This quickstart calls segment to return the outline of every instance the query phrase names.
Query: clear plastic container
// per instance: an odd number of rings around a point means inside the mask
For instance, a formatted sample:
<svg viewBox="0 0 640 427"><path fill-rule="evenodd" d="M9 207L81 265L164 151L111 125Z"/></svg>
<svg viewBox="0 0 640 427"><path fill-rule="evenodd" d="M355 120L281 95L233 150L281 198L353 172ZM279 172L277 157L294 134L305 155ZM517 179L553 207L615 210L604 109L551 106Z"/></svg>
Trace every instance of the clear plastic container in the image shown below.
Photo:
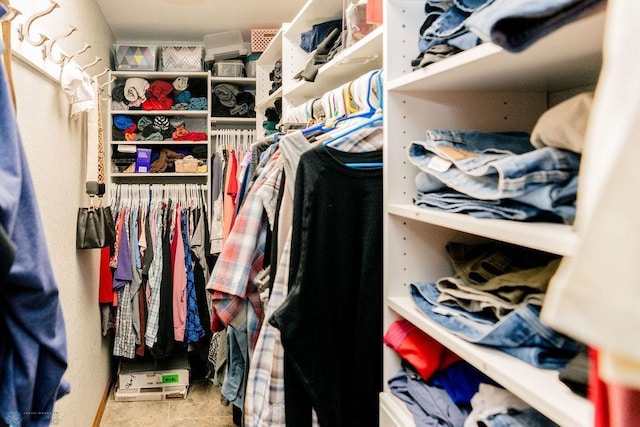
<svg viewBox="0 0 640 427"><path fill-rule="evenodd" d="M240 56L244 56L248 54L248 50L239 30L232 30L232 31L210 34L204 36L205 54L205 62L236 57Z"/></svg>
<svg viewBox="0 0 640 427"><path fill-rule="evenodd" d="M244 63L240 60L225 60L214 62L213 67L213 76L230 77L242 77L244 70Z"/></svg>

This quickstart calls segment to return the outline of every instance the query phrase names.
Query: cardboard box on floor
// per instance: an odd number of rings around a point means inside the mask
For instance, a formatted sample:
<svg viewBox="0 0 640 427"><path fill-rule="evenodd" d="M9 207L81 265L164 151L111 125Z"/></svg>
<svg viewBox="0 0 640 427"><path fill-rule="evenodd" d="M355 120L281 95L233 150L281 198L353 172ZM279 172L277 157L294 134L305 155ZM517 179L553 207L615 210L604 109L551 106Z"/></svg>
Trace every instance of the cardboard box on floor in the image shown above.
<svg viewBox="0 0 640 427"><path fill-rule="evenodd" d="M173 386L132 389L122 389L116 388L114 395L114 401L156 401L165 400L186 399L189 386L185 385L186 386Z"/></svg>
<svg viewBox="0 0 640 427"><path fill-rule="evenodd" d="M189 385L189 379L190 367L186 355L181 355L165 360L159 360L154 367L154 361L129 361L125 360L120 362L118 376L118 389L122 390L165 387L173 387L178 386L183 387Z"/></svg>

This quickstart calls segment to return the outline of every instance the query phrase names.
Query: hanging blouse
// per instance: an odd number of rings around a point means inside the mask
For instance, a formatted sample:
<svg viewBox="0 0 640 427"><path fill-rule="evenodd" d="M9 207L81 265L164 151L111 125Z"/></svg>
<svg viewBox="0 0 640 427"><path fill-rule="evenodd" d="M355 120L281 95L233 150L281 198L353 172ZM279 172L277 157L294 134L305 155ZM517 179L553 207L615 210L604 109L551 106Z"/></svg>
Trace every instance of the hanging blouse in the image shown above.
<svg viewBox="0 0 640 427"><path fill-rule="evenodd" d="M205 336L205 332L201 325L198 310L198 306L194 281L194 275L192 258L189 246L189 239L188 210L183 210L182 223L186 272L186 303L187 309L185 331L185 341L187 344L197 342Z"/></svg>
<svg viewBox="0 0 640 427"><path fill-rule="evenodd" d="M175 252L173 266L173 313L174 339L179 342L183 342L185 338L186 316L187 307L186 294L187 279L186 276L184 240L182 236L182 210L180 206L176 204L175 211L175 225L173 245L175 245Z"/></svg>

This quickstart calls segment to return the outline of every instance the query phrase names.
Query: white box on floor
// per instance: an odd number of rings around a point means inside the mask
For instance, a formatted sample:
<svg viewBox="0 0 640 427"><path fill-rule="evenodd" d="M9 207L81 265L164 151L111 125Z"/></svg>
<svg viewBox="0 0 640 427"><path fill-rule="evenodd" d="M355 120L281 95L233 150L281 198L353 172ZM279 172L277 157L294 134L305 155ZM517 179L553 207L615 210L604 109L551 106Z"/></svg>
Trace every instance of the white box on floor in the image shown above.
<svg viewBox="0 0 640 427"><path fill-rule="evenodd" d="M118 374L118 388L121 392L123 390L177 386L183 387L189 385L189 375L190 371L188 359L185 355L166 360L160 360L155 367L153 361L121 361Z"/></svg>
<svg viewBox="0 0 640 427"><path fill-rule="evenodd" d="M155 401L181 399L186 399L189 386L185 385L186 386L171 386L147 388L125 389L116 388L114 395L114 400L126 402L135 401Z"/></svg>

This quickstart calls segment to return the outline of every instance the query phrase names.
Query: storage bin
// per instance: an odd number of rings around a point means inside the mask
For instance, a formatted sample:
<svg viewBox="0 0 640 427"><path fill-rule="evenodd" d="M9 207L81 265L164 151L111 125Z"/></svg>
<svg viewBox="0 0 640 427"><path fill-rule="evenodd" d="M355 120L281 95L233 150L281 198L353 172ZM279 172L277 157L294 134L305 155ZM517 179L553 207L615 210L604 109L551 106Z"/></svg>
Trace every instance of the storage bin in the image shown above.
<svg viewBox="0 0 640 427"><path fill-rule="evenodd" d="M225 60L214 62L213 67L213 76L232 77L242 77L244 69L244 63L240 60Z"/></svg>
<svg viewBox="0 0 640 427"><path fill-rule="evenodd" d="M114 44L116 70L122 71L127 70L156 71L157 63L157 46L153 45L140 45L138 46Z"/></svg>
<svg viewBox="0 0 640 427"><path fill-rule="evenodd" d="M203 71L203 66L202 62L203 54L203 46L161 46L161 71Z"/></svg>
<svg viewBox="0 0 640 427"><path fill-rule="evenodd" d="M223 59L227 59L247 55L248 51L241 34L240 30L232 30L232 31L210 34L204 36L205 57L205 62Z"/></svg>
<svg viewBox="0 0 640 427"><path fill-rule="evenodd" d="M255 53L256 52L263 52L268 46L277 33L279 29L251 29L251 51Z"/></svg>
<svg viewBox="0 0 640 427"><path fill-rule="evenodd" d="M261 55L261 53L252 53L246 57L244 61L245 67L245 75L248 77L256 77L256 62L259 58Z"/></svg>

